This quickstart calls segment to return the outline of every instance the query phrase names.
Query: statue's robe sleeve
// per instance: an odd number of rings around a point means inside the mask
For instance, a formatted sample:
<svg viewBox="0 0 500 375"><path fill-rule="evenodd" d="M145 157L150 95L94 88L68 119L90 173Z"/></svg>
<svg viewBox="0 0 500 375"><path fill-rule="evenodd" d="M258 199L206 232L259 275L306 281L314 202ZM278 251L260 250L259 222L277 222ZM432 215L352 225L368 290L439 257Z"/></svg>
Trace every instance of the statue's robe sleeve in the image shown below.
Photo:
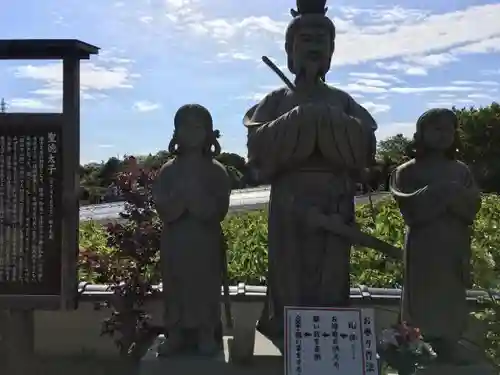
<svg viewBox="0 0 500 375"><path fill-rule="evenodd" d="M193 180L194 185L190 191L189 197L186 197L188 211L202 221L210 221L219 222L223 221L229 209L231 188L231 181L225 167L213 159L201 173L202 180Z"/></svg>
<svg viewBox="0 0 500 375"><path fill-rule="evenodd" d="M251 125L247 125L247 137L248 159L250 164L254 166L265 176L270 177L277 171L286 164L292 161L296 161L310 155L314 147L315 139L315 134L303 134L307 131L315 131L312 126L301 126L298 109L293 109L283 114L278 114L278 108L286 92L284 88L268 94L257 106L251 119Z"/></svg>
<svg viewBox="0 0 500 375"><path fill-rule="evenodd" d="M152 190L154 200L157 212L165 225L178 220L186 209L185 199L184 199L181 186L182 182L177 171L177 166L174 158L166 163L160 170L154 182Z"/></svg>
<svg viewBox="0 0 500 375"><path fill-rule="evenodd" d="M330 164L350 171L352 177L374 164L376 145L375 131L377 130L377 123L366 109L352 98L348 93L333 87L329 87L327 100L330 107L323 112L321 117L318 122L318 133L317 137L318 145L322 155L328 160Z"/></svg>
<svg viewBox="0 0 500 375"><path fill-rule="evenodd" d="M462 188L451 201L448 206L449 212L463 222L465 228L472 225L481 207L481 193L469 168L466 164L458 161L457 166L459 170L457 174L461 175L460 183L462 184ZM470 289L473 284L471 261L472 253L471 245L463 247L463 261L462 259L464 283Z"/></svg>
<svg viewBox="0 0 500 375"><path fill-rule="evenodd" d="M481 200L480 191L476 184L475 180L468 166L461 162L457 162L457 166L459 169L459 173L462 177L460 180L462 188L454 199L449 204L449 210L466 224L471 225L474 221L481 206Z"/></svg>
<svg viewBox="0 0 500 375"><path fill-rule="evenodd" d="M347 113L351 116L359 121L365 129L368 139L368 143L370 148L370 152L368 154L368 164L375 164L376 145L377 143L375 132L378 130L378 126L375 120L368 110L360 104L353 98L349 95L347 101Z"/></svg>
<svg viewBox="0 0 500 375"><path fill-rule="evenodd" d="M446 213L447 207L447 200L442 198L442 194L439 194L428 186L421 188L417 188L413 180L412 170L416 168L413 159L397 168L391 174L389 184L390 191L397 203L404 220L406 224L410 227L428 223Z"/></svg>

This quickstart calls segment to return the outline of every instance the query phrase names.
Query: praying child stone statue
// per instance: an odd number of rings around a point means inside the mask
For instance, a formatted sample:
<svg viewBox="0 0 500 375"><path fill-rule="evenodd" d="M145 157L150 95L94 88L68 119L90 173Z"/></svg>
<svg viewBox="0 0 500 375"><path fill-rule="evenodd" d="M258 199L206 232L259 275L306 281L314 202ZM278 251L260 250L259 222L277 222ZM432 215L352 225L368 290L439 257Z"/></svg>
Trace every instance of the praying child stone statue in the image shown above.
<svg viewBox="0 0 500 375"><path fill-rule="evenodd" d="M405 256L404 291L402 307L402 318L416 327L420 328L425 340L429 342L437 352L439 363L457 364L462 361L459 342L466 327L469 311L466 302L466 291L471 285L471 241L472 225L481 204L480 192L467 165L456 159L458 144L458 119L453 111L446 109L433 109L426 112L418 119L412 149L414 158L396 169L391 176L390 189L397 202L408 229L405 246Z"/></svg>
<svg viewBox="0 0 500 375"><path fill-rule="evenodd" d="M213 123L211 115L207 109L198 104L183 105L176 113L174 121L174 134L169 146L169 152L175 156L161 168L153 190L157 211L163 224L160 258L162 276L164 312L164 322L168 337L160 346L158 355L167 356L180 352L187 346L186 338L194 333L198 354L210 356L219 352L220 346L217 331L221 323L220 305L223 261L223 236L221 224L228 211L231 187L228 173L222 164L213 159L220 151L220 146L217 140L217 132L213 130Z"/></svg>

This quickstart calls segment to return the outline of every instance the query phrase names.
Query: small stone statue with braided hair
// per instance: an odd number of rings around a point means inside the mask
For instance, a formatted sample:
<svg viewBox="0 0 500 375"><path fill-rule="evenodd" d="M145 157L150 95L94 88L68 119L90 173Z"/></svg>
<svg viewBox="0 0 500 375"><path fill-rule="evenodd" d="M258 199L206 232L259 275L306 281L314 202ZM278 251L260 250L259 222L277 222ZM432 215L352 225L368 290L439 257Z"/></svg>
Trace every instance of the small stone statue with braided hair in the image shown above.
<svg viewBox="0 0 500 375"><path fill-rule="evenodd" d="M160 258L164 299L164 323L169 338L159 347L159 356L168 356L182 351L186 345L186 338L195 336L198 354L210 356L219 352L221 337L217 337L221 322L220 304L222 277L222 234L221 223L228 212L231 186L226 169L213 158L220 153L220 146L217 140L219 131L214 131L212 118L208 110L200 105L192 104L183 106L177 111L174 121L174 134L169 146L169 152L176 156L162 167L156 180L153 192L156 208L163 225Z"/></svg>
<svg viewBox="0 0 500 375"><path fill-rule="evenodd" d="M404 256L404 294L402 300L402 319L420 328L425 341L429 342L437 354L437 361L428 368L419 370L417 374L467 374L482 375L491 373L486 365L486 370L475 367L482 359L466 348L461 341L469 320L469 307L466 300L466 290L472 287L471 252L472 225L481 206L480 192L467 165L456 158L459 147L458 118L451 109L437 108L427 111L417 120L415 136L409 148L412 159L398 167L391 175L390 190L397 202L407 228Z"/></svg>

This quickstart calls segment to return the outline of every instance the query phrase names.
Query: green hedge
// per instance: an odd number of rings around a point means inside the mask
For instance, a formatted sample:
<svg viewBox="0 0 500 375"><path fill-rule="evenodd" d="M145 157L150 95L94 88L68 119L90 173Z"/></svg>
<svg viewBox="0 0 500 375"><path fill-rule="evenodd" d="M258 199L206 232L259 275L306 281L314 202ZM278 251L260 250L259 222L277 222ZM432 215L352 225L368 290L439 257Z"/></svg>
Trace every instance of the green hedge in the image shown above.
<svg viewBox="0 0 500 375"><path fill-rule="evenodd" d="M265 212L258 211L228 217L223 224L228 242L229 275L232 283L241 282L252 284L264 284L267 267L267 216ZM484 195L483 204L475 224L475 230L472 243L474 278L476 286L496 287L495 276L500 259L500 200L498 195ZM107 246L107 236L106 229L94 222L81 223L80 232L80 277L81 281L106 282L111 278L109 262L101 262L100 259L107 259L116 264L117 260L112 260L117 251ZM355 247L352 253L351 285L366 285L374 287L396 287L402 284L402 267L400 263L391 260L370 249ZM373 220L369 205L357 206L357 220L363 230L397 246L403 246L404 225L394 200L390 198L375 203L376 224ZM156 273L154 265L150 272ZM159 280L159 275L153 278Z"/></svg>

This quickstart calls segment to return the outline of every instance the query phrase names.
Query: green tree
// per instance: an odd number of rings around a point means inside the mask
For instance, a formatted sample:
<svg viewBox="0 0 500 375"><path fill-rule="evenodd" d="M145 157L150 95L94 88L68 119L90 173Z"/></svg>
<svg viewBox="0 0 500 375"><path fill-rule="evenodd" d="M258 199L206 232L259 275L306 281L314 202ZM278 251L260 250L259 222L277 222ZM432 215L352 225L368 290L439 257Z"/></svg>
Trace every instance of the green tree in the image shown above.
<svg viewBox="0 0 500 375"><path fill-rule="evenodd" d="M378 142L377 151L377 159L387 164L394 164L398 165L402 163L408 159L406 155L406 151L411 141L411 140L406 137L402 134L397 134L381 141Z"/></svg>
<svg viewBox="0 0 500 375"><path fill-rule="evenodd" d="M113 183L116 177L116 175L121 169L121 162L117 157L112 157L100 167L98 175L99 180L99 185L102 187L106 187Z"/></svg>
<svg viewBox="0 0 500 375"><path fill-rule="evenodd" d="M489 106L476 108L472 107L459 109L453 108L458 117L461 125L460 129L461 147L459 157L470 166L480 187L486 192L500 192L500 105L497 103L493 103Z"/></svg>
<svg viewBox="0 0 500 375"><path fill-rule="evenodd" d="M216 159L220 162L226 166L231 166L243 173L246 167L246 162L244 158L238 154L222 152Z"/></svg>

